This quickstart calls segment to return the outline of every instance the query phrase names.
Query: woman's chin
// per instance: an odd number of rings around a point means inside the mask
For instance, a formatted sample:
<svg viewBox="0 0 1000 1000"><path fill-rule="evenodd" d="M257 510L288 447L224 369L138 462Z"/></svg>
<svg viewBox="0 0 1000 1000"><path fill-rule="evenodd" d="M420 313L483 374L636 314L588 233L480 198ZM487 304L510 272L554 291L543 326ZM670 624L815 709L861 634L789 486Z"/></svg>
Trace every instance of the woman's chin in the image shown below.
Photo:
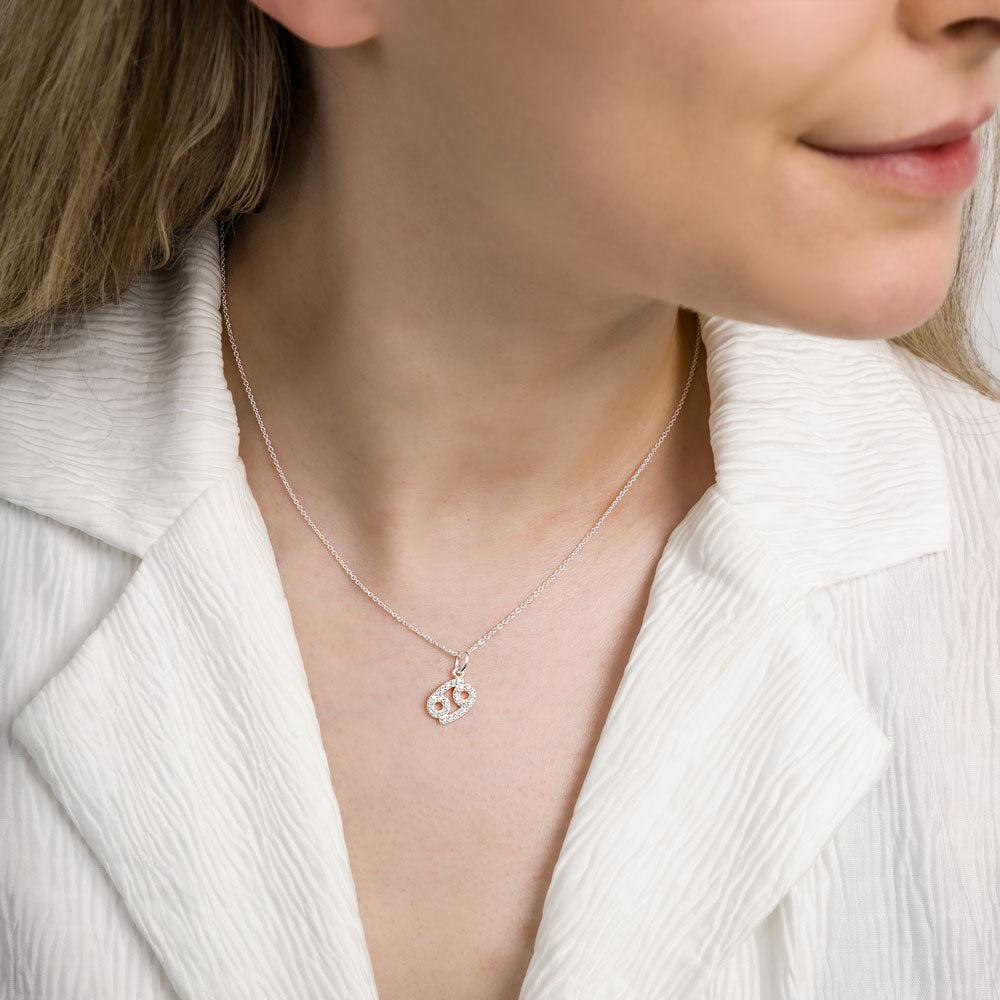
<svg viewBox="0 0 1000 1000"><path fill-rule="evenodd" d="M845 283L842 295L829 288L825 294L818 294L810 302L821 304L819 308L810 305L795 317L796 322L789 322L787 326L820 334L851 339L890 339L912 331L932 318L945 302L953 276L952 271L942 275L925 275L923 281L913 281L913 275L904 276L906 280L881 282L877 287L866 289L854 282Z"/></svg>

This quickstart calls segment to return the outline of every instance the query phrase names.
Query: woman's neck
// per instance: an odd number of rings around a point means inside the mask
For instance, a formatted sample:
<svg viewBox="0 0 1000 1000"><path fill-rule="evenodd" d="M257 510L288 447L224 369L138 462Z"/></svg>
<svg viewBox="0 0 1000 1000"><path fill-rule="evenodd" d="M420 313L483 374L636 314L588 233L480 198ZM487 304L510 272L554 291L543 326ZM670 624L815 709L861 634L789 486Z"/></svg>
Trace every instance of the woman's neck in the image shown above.
<svg viewBox="0 0 1000 1000"><path fill-rule="evenodd" d="M527 231L488 204L434 182L432 165L380 146L384 133L361 126L360 133L326 142L320 129L293 145L262 212L240 217L227 250L227 297L233 332L268 433L295 488L329 510L372 560L416 562L442 547L470 543L469 530L515 545L527 545L558 518L584 529L603 511L662 431L678 402L690 369L695 333L686 314L667 303L605 288L548 233ZM688 465L702 463L707 442L707 387L702 374L674 428L634 488L655 506Z"/></svg>

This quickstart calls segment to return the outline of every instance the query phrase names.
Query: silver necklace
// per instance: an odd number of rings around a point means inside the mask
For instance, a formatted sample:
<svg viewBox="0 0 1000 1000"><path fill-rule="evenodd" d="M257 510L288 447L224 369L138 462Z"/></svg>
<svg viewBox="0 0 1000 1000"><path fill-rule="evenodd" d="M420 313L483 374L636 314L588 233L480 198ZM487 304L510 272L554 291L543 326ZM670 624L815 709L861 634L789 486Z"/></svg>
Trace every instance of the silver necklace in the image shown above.
<svg viewBox="0 0 1000 1000"><path fill-rule="evenodd" d="M221 302L229 342L248 398L274 466L290 498L302 516L352 581L373 601L407 629L454 658L451 679L437 687L426 700L426 711L442 725L455 721L469 711L476 698L476 689L462 679L471 652L482 645L531 603L572 560L630 489L672 428L684 404L696 369L700 343L700 329L696 337L691 368L678 404L664 431L614 500L570 554L520 605L464 651L456 651L437 641L405 620L362 583L346 564L310 517L293 491L280 465L257 406L242 364L231 328L226 292L225 238L223 228L219 225L219 240L221 283ZM449 701L449 691L454 704Z"/></svg>

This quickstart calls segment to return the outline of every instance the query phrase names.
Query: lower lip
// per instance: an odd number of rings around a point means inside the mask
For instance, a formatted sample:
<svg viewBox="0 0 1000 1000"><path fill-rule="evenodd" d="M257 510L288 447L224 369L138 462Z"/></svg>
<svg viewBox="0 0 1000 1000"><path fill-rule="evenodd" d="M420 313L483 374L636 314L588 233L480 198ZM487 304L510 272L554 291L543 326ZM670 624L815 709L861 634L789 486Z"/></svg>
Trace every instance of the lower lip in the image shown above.
<svg viewBox="0 0 1000 1000"><path fill-rule="evenodd" d="M841 153L814 146L810 147L864 175L878 184L906 194L921 197L941 197L961 192L974 184L978 176L980 167L980 149L976 136L971 133L964 138L939 146L892 153L870 154Z"/></svg>

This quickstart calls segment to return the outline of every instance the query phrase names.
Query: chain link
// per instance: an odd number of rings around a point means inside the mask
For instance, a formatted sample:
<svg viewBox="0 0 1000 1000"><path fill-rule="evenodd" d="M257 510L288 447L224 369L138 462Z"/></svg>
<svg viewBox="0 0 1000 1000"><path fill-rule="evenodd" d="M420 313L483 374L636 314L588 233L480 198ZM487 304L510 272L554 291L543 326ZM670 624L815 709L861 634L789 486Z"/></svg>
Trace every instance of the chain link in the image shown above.
<svg viewBox="0 0 1000 1000"><path fill-rule="evenodd" d="M700 343L700 329L696 337L692 365L678 404L666 427L641 463L603 514L560 565L519 605L466 650L457 651L439 642L407 621L362 583L347 565L309 515L292 489L283 471L263 422L242 364L231 328L226 292L226 267L224 230L220 223L219 236L221 286L221 302L229 341L249 401L273 464L290 498L307 523L353 582L373 601L409 630L431 644L455 657L461 657L481 646L529 605L566 567L600 527L629 490L671 430L684 404L696 370Z"/></svg>

